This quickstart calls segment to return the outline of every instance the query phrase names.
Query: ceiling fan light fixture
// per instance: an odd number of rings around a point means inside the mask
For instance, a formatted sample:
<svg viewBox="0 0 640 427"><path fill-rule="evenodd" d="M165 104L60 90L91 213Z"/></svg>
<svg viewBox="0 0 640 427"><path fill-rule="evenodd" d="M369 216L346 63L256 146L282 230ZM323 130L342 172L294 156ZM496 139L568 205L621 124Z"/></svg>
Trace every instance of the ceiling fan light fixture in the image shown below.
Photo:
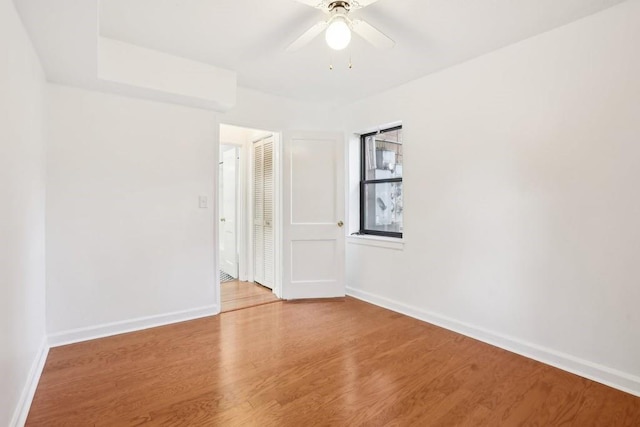
<svg viewBox="0 0 640 427"><path fill-rule="evenodd" d="M362 19L350 19L350 13L374 3L378 0L295 0L301 3L312 6L323 11L328 17L316 23L286 47L286 52L294 52L307 45L318 36L324 32L326 41L330 48L336 50L344 49L350 44L353 32L357 34L365 41L377 48L384 49L389 49L393 47L395 42L383 33Z"/></svg>
<svg viewBox="0 0 640 427"><path fill-rule="evenodd" d="M351 32L347 20L341 16L336 16L329 25L325 33L325 38L329 47L335 50L341 50L347 47L351 40Z"/></svg>

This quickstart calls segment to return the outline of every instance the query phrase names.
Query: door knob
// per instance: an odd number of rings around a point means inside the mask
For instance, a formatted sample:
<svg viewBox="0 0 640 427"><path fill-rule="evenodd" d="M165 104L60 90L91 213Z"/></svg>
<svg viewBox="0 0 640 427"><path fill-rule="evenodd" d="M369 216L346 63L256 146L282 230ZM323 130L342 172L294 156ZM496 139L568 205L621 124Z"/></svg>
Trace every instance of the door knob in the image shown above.
<svg viewBox="0 0 640 427"><path fill-rule="evenodd" d="M337 225L340 227L343 227L344 224L343 221L338 221Z"/></svg>
<svg viewBox="0 0 640 427"><path fill-rule="evenodd" d="M224 218L220 218L221 223L222 222L225 222L227 220Z"/></svg>

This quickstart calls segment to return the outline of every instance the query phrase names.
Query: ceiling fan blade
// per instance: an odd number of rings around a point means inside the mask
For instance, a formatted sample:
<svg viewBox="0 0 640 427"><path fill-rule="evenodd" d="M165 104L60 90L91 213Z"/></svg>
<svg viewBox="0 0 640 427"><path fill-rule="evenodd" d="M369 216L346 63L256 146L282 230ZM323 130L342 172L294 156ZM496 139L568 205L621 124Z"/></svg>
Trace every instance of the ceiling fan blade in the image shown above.
<svg viewBox="0 0 640 427"><path fill-rule="evenodd" d="M316 8L321 9L323 9L325 5L324 4L323 0L294 0L296 1L303 4ZM374 0L372 1L376 1L378 0Z"/></svg>
<svg viewBox="0 0 640 427"><path fill-rule="evenodd" d="M297 50L301 48L309 43L325 29L326 29L328 25L326 21L321 21L316 24L310 28L297 39L289 45L286 49L287 52L292 52Z"/></svg>
<svg viewBox="0 0 640 427"><path fill-rule="evenodd" d="M374 3L378 1L379 0L356 0L352 1L352 7L361 8L365 7ZM297 0L299 1L301 0Z"/></svg>
<svg viewBox="0 0 640 427"><path fill-rule="evenodd" d="M362 20L352 20L352 30L372 45L377 48L384 49L388 49L392 48L396 44L393 40L371 25L366 22Z"/></svg>

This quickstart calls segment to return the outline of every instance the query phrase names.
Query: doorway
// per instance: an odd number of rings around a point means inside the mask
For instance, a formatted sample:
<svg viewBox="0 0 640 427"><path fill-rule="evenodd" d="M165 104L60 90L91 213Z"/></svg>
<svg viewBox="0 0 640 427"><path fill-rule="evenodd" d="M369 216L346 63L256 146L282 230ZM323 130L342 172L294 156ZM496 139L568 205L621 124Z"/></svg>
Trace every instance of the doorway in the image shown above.
<svg viewBox="0 0 640 427"><path fill-rule="evenodd" d="M220 124L220 137L218 201L218 247L220 272L220 299L222 312L278 301L276 294L278 288L277 271L278 247L277 243L279 210L277 206L277 150L279 137L276 132Z"/></svg>

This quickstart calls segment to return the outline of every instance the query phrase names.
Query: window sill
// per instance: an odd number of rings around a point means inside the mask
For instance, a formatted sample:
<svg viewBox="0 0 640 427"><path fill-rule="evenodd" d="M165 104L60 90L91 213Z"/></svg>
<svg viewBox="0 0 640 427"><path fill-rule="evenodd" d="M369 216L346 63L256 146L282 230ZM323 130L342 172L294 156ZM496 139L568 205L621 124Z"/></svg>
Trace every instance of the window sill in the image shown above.
<svg viewBox="0 0 640 427"><path fill-rule="evenodd" d="M388 249L398 250L402 251L404 248L404 240L399 238L379 236L369 235L351 235L347 237L347 243L350 244L359 245L370 246Z"/></svg>

